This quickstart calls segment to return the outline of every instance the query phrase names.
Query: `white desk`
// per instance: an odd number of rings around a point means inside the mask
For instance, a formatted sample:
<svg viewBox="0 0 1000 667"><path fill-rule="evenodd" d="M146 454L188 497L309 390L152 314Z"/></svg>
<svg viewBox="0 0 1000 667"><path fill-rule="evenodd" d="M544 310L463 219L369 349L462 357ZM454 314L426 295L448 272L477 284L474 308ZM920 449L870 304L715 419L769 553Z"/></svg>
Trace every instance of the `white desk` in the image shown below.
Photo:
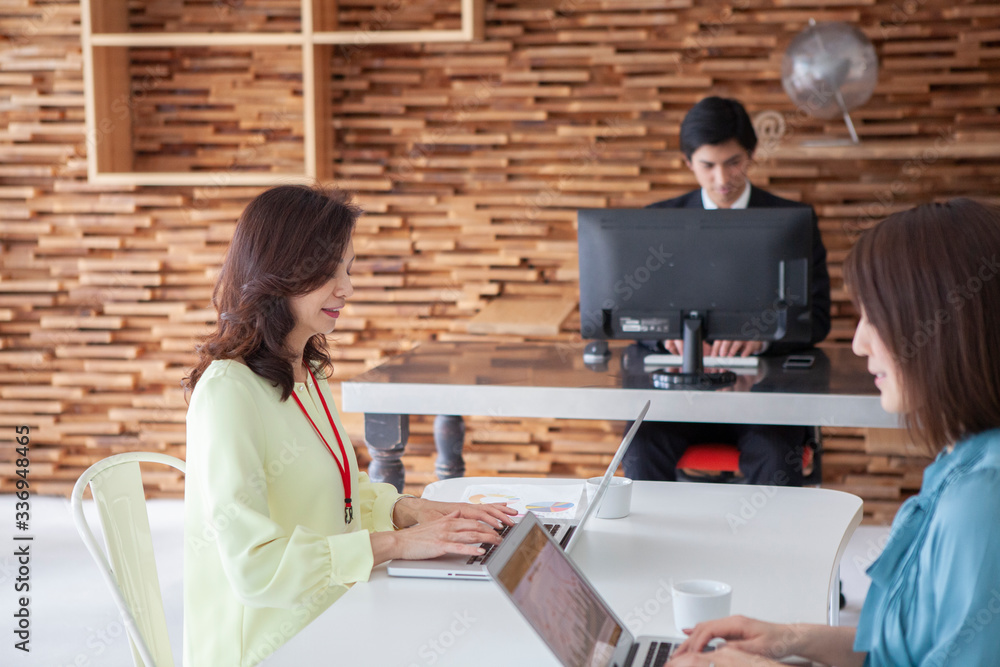
<svg viewBox="0 0 1000 667"><path fill-rule="evenodd" d="M850 494L820 489L646 482L634 483L631 516L617 520L593 519L572 556L633 633L676 635L669 595L670 579L711 578L730 582L734 588L732 612L778 622L835 622L837 605L829 604L841 556L862 515L862 500ZM374 570L369 582L357 585L264 663L271 666L316 664L397 666L454 665L558 665L551 653L492 582L390 578L382 565ZM457 499L470 483L531 483L529 479L457 478L431 484L424 496L436 499Z"/></svg>
<svg viewBox="0 0 1000 667"><path fill-rule="evenodd" d="M612 357L606 365L586 365L581 358L582 348L560 343L427 343L341 385L344 412L365 412L366 443L373 458L368 471L373 480L388 482L402 490L405 476L401 459L408 438L410 414L437 415L434 431L438 455L436 469L440 479L464 475L462 454L465 428L459 414L495 417L632 420L646 399L652 403L646 421L839 426L898 428L898 416L884 411L865 360L840 346L811 351L816 365L807 371L783 369L783 357L763 357L755 376L742 376L735 387L716 391L656 389L642 359L650 351L618 341L611 344Z"/></svg>

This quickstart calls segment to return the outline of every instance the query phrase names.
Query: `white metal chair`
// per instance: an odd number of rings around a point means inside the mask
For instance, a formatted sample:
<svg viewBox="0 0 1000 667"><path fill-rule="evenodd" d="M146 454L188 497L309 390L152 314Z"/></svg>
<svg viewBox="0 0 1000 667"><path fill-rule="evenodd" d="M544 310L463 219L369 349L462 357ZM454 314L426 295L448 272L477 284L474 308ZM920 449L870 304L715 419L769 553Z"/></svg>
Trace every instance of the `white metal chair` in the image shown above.
<svg viewBox="0 0 1000 667"><path fill-rule="evenodd" d="M89 552L95 560L121 614L131 643L134 664L138 667L170 667L174 665L158 578L139 462L161 463L185 472L185 461L164 454L141 452L134 452L110 456L89 467L80 477L74 487L71 498L71 506L76 527ZM84 516L82 498L89 483L98 509L108 555L100 548Z"/></svg>

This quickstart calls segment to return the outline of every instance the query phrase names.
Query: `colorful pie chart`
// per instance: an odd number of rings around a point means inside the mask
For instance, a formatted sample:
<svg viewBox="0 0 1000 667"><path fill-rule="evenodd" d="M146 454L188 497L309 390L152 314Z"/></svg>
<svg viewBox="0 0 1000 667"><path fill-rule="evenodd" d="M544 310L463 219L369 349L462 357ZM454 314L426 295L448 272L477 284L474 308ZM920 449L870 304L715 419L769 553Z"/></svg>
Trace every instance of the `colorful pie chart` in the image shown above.
<svg viewBox="0 0 1000 667"><path fill-rule="evenodd" d="M510 503L518 500L518 498L514 496L499 494L474 494L469 497L468 502L474 504L481 504L506 502Z"/></svg>
<svg viewBox="0 0 1000 667"><path fill-rule="evenodd" d="M575 505L575 503L569 502L534 502L526 505L527 510L538 512L550 512L552 513L566 511L572 509Z"/></svg>

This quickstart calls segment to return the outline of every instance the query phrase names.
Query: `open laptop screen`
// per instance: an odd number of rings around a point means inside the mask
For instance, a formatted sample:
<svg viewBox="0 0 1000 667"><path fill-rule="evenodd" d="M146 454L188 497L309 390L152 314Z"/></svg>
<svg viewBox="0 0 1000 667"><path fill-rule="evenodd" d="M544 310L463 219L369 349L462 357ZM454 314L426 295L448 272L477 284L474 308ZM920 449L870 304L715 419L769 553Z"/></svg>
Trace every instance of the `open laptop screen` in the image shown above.
<svg viewBox="0 0 1000 667"><path fill-rule="evenodd" d="M587 667L608 665L624 630L611 611L576 570L560 548L547 536L543 527L536 521L532 521L528 534L495 577L505 589L514 603L564 665Z"/></svg>

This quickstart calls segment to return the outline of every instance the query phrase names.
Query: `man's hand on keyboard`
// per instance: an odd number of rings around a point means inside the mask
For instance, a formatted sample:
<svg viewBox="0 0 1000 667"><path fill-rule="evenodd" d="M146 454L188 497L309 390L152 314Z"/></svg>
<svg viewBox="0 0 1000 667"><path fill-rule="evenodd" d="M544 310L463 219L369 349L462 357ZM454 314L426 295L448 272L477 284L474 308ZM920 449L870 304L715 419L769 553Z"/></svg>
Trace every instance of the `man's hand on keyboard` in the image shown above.
<svg viewBox="0 0 1000 667"><path fill-rule="evenodd" d="M703 356L722 357L733 357L737 356L746 357L760 352L763 348L763 343L759 341L715 341L711 343L703 343ZM670 339L662 341L666 351L672 354L683 355L683 340Z"/></svg>
<svg viewBox="0 0 1000 667"><path fill-rule="evenodd" d="M746 357L759 352L763 349L763 343L759 341L723 341L714 341L711 345L710 351L705 353L707 356L728 357L733 357L737 356Z"/></svg>
<svg viewBox="0 0 1000 667"><path fill-rule="evenodd" d="M683 356L683 349L684 347L683 340L675 339L670 339L662 341L667 352L673 354ZM707 343L703 343L703 355L709 355L711 349L711 345Z"/></svg>

